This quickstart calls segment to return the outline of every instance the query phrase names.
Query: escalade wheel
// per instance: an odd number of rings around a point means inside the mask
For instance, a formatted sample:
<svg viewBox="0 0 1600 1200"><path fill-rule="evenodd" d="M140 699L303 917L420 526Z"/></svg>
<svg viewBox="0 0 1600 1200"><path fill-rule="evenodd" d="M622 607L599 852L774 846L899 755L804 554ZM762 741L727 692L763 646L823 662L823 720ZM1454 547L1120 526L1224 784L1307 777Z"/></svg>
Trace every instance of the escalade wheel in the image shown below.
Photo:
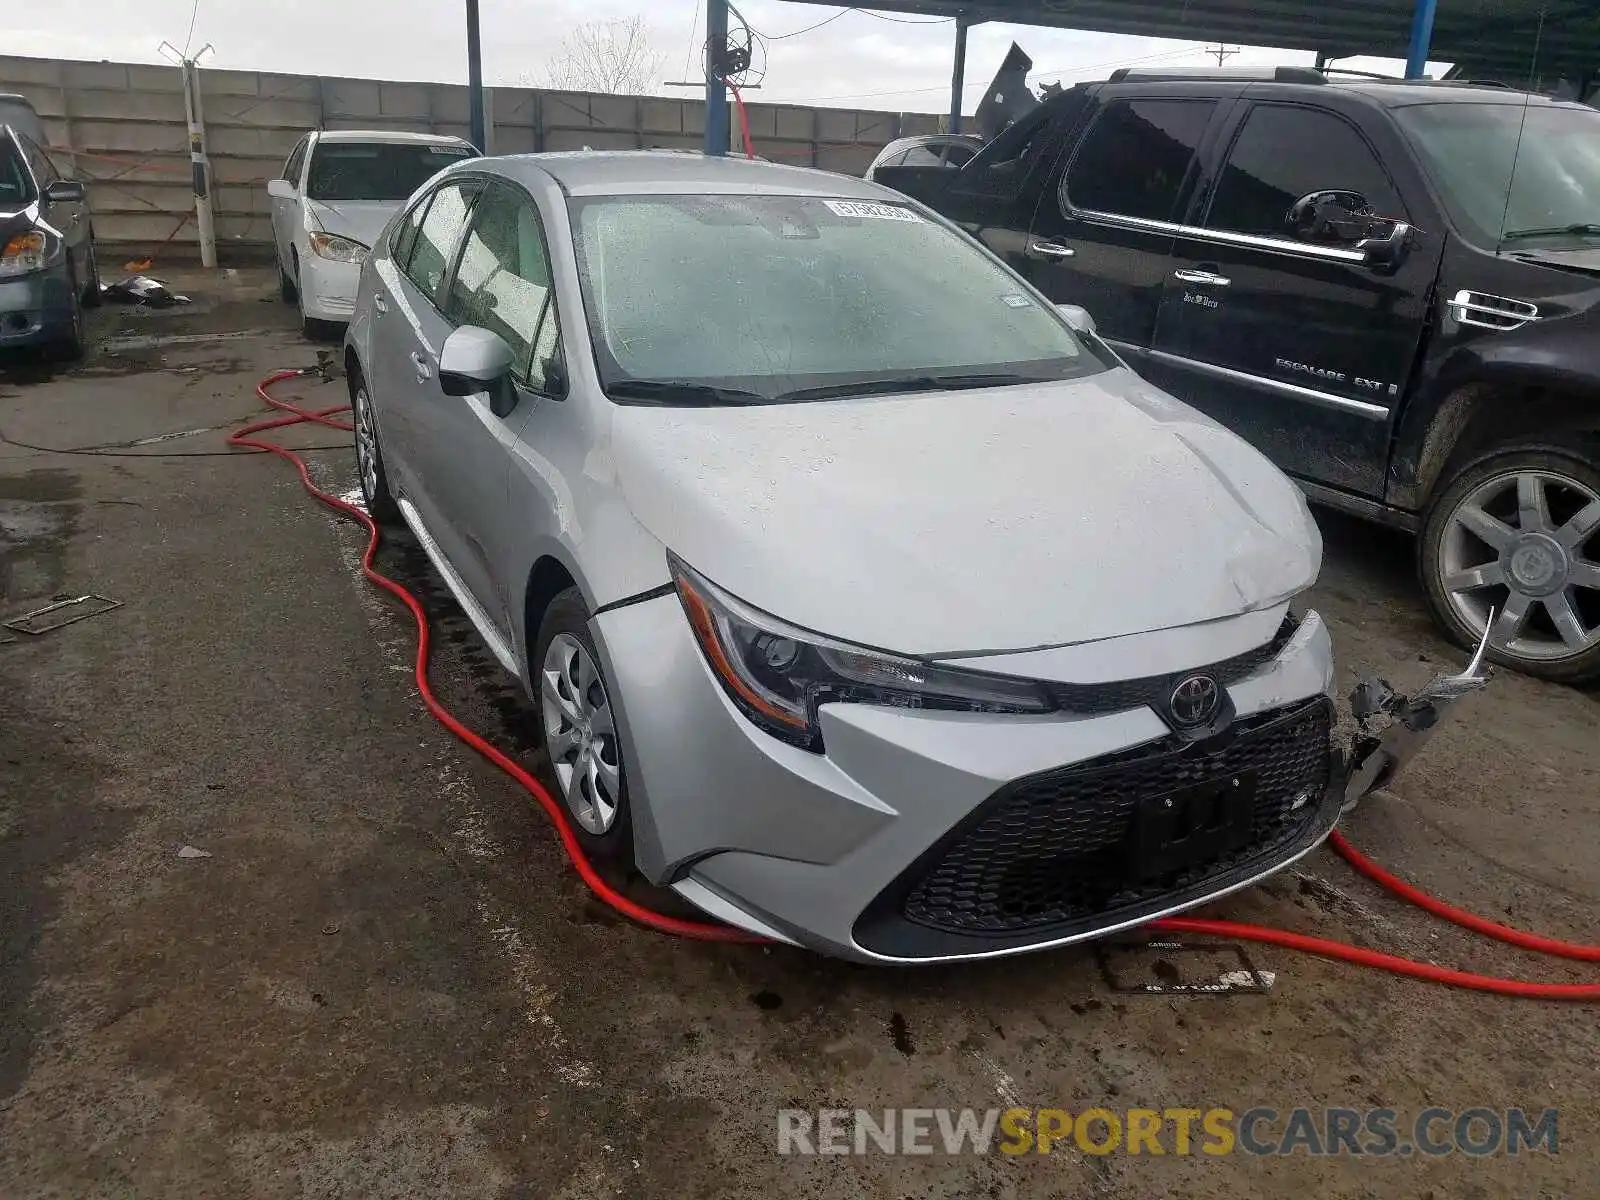
<svg viewBox="0 0 1600 1200"><path fill-rule="evenodd" d="M1600 471L1581 453L1553 444L1500 447L1467 464L1452 480L1429 509L1419 546L1420 573L1433 613L1456 641L1476 645L1493 613L1489 657L1533 676L1573 684L1600 678Z"/></svg>
<svg viewBox="0 0 1600 1200"><path fill-rule="evenodd" d="M631 823L617 726L612 700L600 666L600 658L588 628L589 614L578 588L563 591L550 604L541 623L534 656L543 742L556 782L578 838L591 857L614 861L625 858L632 848Z"/></svg>

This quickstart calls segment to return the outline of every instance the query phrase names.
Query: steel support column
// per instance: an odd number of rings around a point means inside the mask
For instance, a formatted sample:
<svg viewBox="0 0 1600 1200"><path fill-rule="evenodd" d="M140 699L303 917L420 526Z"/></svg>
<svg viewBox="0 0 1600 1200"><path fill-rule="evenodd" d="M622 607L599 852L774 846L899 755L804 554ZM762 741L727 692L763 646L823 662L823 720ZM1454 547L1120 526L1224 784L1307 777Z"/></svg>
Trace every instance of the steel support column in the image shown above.
<svg viewBox="0 0 1600 1200"><path fill-rule="evenodd" d="M1407 58L1406 79L1419 79L1425 76L1438 0L1416 0Z"/></svg>
<svg viewBox="0 0 1600 1200"><path fill-rule="evenodd" d="M729 122L726 86L723 81L712 68L726 43L728 26L728 0L706 0L706 75L704 137L704 151L707 155L726 156L729 140Z"/></svg>
<svg viewBox="0 0 1600 1200"><path fill-rule="evenodd" d="M470 139L481 153L488 154L483 83L482 77L479 8L479 0L466 0L466 17Z"/></svg>

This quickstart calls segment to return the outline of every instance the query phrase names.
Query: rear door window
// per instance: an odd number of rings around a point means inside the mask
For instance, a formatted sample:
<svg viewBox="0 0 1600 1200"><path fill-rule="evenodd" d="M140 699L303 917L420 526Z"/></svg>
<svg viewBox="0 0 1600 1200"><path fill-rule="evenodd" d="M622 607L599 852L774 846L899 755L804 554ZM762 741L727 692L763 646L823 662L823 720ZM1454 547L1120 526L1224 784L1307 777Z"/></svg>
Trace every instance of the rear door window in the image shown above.
<svg viewBox="0 0 1600 1200"><path fill-rule="evenodd" d="M1398 194L1372 149L1353 126L1333 112L1293 105L1259 104L1250 111L1232 147L1217 183L1204 224L1208 228L1283 239L1296 237L1287 217L1298 201L1312 193L1335 190L1361 193L1380 216L1401 220L1405 216Z"/></svg>
<svg viewBox="0 0 1600 1200"><path fill-rule="evenodd" d="M1064 196L1072 208L1164 222L1173 221L1195 154L1217 106L1214 100L1151 99L1112 102L1102 111L1082 141L1065 177Z"/></svg>
<svg viewBox="0 0 1600 1200"><path fill-rule="evenodd" d="M407 271L419 230L432 198L431 194L424 196L396 222L391 243L391 257L396 267L403 272Z"/></svg>
<svg viewBox="0 0 1600 1200"><path fill-rule="evenodd" d="M447 270L460 243L477 184L469 180L443 186L436 191L419 226L415 242L405 273L411 281L430 301L437 303Z"/></svg>

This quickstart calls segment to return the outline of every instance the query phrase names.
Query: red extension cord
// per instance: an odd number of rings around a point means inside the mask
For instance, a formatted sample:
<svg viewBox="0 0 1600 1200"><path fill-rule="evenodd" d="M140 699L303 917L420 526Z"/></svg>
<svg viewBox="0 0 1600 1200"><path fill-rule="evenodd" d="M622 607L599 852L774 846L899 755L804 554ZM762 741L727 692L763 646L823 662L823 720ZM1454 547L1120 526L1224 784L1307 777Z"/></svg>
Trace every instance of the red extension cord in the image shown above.
<svg viewBox="0 0 1600 1200"><path fill-rule="evenodd" d="M333 415L349 410L347 404L312 412L270 395L272 385L316 373L299 369L273 372L256 387L262 401L288 415L248 424L228 437L228 445L276 454L294 465L306 490L322 503L364 526L370 537L361 563L365 578L403 601L414 617L418 638L414 669L416 686L429 712L454 735L518 782L541 806L553 822L567 854L583 881L600 900L639 924L672 935L707 941L762 944L764 938L729 926L675 918L643 907L610 887L586 858L560 803L530 772L460 722L436 697L428 679L429 623L421 603L404 587L375 570L373 560L381 538L378 527L365 511L315 486L304 461L297 453L254 435L270 430L309 422L349 432L353 426ZM1152 922L1144 928L1259 942L1449 985L1510 996L1567 1000L1600 1000L1600 984L1549 984L1474 974L1289 931L1227 920L1175 917ZM1600 962L1600 946L1573 944L1513 929L1448 905L1390 874L1360 854L1337 830L1330 835L1330 844L1355 870L1404 900L1465 929L1527 950L1584 962Z"/></svg>

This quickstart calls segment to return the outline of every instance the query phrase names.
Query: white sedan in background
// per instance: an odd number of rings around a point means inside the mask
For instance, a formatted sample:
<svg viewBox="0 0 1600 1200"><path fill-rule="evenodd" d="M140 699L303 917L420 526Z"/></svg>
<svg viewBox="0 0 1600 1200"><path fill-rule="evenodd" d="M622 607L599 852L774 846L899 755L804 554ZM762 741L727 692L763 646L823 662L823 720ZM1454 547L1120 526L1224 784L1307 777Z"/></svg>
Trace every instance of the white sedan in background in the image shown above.
<svg viewBox="0 0 1600 1200"><path fill-rule="evenodd" d="M469 142L450 136L380 131L309 132L287 158L281 177L268 182L281 293L285 302L298 302L307 333L333 332L326 327L346 323L351 317L362 261L390 218L414 191L445 166L479 153Z"/></svg>

